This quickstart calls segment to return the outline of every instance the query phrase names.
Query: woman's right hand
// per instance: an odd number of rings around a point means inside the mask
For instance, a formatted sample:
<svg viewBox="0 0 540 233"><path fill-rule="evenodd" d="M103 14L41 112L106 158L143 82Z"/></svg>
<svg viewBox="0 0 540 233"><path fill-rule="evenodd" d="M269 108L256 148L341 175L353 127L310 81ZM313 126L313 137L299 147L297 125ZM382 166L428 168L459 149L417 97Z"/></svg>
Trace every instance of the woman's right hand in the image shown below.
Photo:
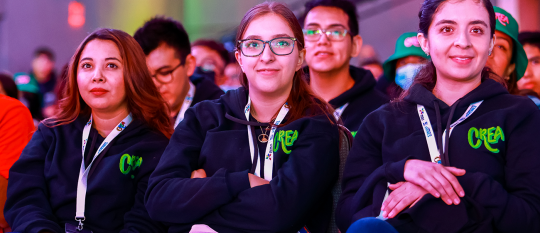
<svg viewBox="0 0 540 233"><path fill-rule="evenodd" d="M251 188L262 185L269 184L269 181L266 180L254 175L250 173L248 173L249 180Z"/></svg>
<svg viewBox="0 0 540 233"><path fill-rule="evenodd" d="M463 189L455 176L461 176L465 174L466 170L453 167L446 167L440 164L414 159L410 159L405 163L404 172L404 176L405 180L417 185L421 187L436 197L440 197L446 204L450 205L453 203L457 205L460 203L459 197L463 197L465 194Z"/></svg>

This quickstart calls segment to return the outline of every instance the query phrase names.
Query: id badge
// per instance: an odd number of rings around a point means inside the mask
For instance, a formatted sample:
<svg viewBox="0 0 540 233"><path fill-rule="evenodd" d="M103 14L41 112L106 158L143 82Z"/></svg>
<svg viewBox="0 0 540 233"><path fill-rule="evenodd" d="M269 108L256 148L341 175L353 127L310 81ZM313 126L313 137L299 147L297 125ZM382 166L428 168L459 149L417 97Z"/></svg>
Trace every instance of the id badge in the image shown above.
<svg viewBox="0 0 540 233"><path fill-rule="evenodd" d="M80 232L77 228L77 226L69 223L65 223L65 232L68 233L93 233L92 231L87 229L82 229Z"/></svg>

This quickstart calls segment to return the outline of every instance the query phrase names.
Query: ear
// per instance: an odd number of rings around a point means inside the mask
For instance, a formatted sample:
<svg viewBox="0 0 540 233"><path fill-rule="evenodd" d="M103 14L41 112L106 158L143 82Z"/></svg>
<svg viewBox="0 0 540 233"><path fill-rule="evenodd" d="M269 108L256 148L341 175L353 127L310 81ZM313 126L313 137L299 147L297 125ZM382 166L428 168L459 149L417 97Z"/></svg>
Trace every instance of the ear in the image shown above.
<svg viewBox="0 0 540 233"><path fill-rule="evenodd" d="M361 36L359 35L357 35L352 38L352 44L351 53L351 57L357 57L360 53L363 44L363 40Z"/></svg>
<svg viewBox="0 0 540 233"><path fill-rule="evenodd" d="M196 59L193 55L189 54L188 55L186 58L184 68L185 66L186 73L188 77L192 76L196 68Z"/></svg>
<svg viewBox="0 0 540 233"><path fill-rule="evenodd" d="M418 33L417 36L417 38L422 50L429 56L430 50L429 42L427 38L424 34L425 33Z"/></svg>
<svg viewBox="0 0 540 233"><path fill-rule="evenodd" d="M236 50L235 53L235 57L243 73L244 73L243 67L242 60L241 56L240 51Z"/></svg>
<svg viewBox="0 0 540 233"><path fill-rule="evenodd" d="M295 70L297 71L301 69L304 62L306 53L306 49L302 49L304 50L299 51L298 57L298 61L296 65L296 69Z"/></svg>
<svg viewBox="0 0 540 233"><path fill-rule="evenodd" d="M495 34L494 33L490 42L490 47L489 51L493 51L494 47L494 45L496 41L497 38Z"/></svg>

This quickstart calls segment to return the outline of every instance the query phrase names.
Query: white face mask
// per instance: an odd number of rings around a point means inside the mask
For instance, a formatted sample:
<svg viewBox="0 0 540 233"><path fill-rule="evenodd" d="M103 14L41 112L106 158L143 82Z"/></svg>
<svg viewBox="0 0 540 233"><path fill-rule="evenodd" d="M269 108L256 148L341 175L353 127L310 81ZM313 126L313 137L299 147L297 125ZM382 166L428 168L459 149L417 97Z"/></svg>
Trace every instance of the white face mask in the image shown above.
<svg viewBox="0 0 540 233"><path fill-rule="evenodd" d="M420 70L423 66L423 64L408 64L406 65L401 67L396 70L395 83L403 89L406 90L411 86L413 82L415 77Z"/></svg>

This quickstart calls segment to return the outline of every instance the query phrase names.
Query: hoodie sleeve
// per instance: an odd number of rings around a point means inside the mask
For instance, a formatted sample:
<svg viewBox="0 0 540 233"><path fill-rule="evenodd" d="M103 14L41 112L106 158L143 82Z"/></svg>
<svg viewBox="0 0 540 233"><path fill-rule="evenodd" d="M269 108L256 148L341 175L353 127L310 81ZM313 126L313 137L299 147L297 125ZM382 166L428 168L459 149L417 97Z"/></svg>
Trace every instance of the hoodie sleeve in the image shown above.
<svg viewBox="0 0 540 233"><path fill-rule="evenodd" d="M353 142L353 146L348 156L343 175L342 186L342 194L338 203L336 211L336 223L341 231L345 232L352 223L361 218L378 216L387 187L387 182L394 183L405 181L403 175L405 162L411 157L408 157L399 161L383 163L381 150L384 130L382 123L378 120L380 119L376 112L367 116L359 129Z"/></svg>
<svg viewBox="0 0 540 233"><path fill-rule="evenodd" d="M147 190L149 177L156 167L164 150L167 145L168 139L162 135L156 135L155 140L140 142L137 145L139 154L145 154L144 161L137 176L137 185L134 204L130 211L125 214L124 219L124 228L120 233L135 232L145 233L156 232L165 232L166 230L165 226L151 219L144 205L144 196Z"/></svg>
<svg viewBox="0 0 540 233"><path fill-rule="evenodd" d="M327 123L328 126L316 126L319 131L328 133L300 134L291 151L290 157L277 172L268 185L263 185L248 189L240 193L236 199L203 219L202 223L224 227L226 229L238 229L238 232L242 231L253 232L257 231L272 232L286 232L302 228L310 215L309 211L314 209L314 205L321 205L322 196L329 194L332 187L337 179L339 162L339 139L338 128Z"/></svg>
<svg viewBox="0 0 540 233"><path fill-rule="evenodd" d="M48 201L49 193L44 174L44 166L47 153L52 145L53 137L50 133L52 130L40 123L38 130L34 133L32 138L23 151L20 157L10 170L6 204L4 210L6 220L12 228L14 232L39 232L43 230L54 232L63 232L63 228L58 225L57 220Z"/></svg>
<svg viewBox="0 0 540 233"><path fill-rule="evenodd" d="M202 111L197 115L197 111L210 102L203 102L186 111L184 120L178 125L156 169L150 177L148 189L145 198L145 205L152 219L162 222L177 224L184 224L191 223L199 219L231 201L242 191L250 187L247 170L239 172L230 172L225 169L218 169L211 177L194 179L190 179L192 170L198 169L197 164L207 128L202 126L198 119L203 119L207 122L211 122L216 116L208 111Z"/></svg>
<svg viewBox="0 0 540 233"><path fill-rule="evenodd" d="M490 212L494 219L493 223L496 229L501 232L540 232L540 188L540 147L533 142L537 137L537 133L540 132L540 112L536 108L533 113L517 125L509 135L507 135L506 164L504 168L505 180L505 186L499 183L486 174L478 172L469 172L462 177L457 177L462 185L467 195Z"/></svg>

